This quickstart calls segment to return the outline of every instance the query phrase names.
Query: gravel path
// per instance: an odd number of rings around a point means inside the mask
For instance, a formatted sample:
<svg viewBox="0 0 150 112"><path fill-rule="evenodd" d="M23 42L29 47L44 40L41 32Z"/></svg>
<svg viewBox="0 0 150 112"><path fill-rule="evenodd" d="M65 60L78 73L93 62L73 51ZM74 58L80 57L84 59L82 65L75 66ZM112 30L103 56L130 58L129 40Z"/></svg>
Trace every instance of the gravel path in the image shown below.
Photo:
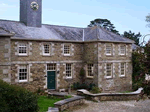
<svg viewBox="0 0 150 112"><path fill-rule="evenodd" d="M146 99L148 100L141 100L137 102L135 101L105 101L98 103L90 101L86 101L85 104L85 105L89 105L85 107L83 105L83 109L82 106L79 108L75 108L71 111L74 112L150 112L150 100Z"/></svg>

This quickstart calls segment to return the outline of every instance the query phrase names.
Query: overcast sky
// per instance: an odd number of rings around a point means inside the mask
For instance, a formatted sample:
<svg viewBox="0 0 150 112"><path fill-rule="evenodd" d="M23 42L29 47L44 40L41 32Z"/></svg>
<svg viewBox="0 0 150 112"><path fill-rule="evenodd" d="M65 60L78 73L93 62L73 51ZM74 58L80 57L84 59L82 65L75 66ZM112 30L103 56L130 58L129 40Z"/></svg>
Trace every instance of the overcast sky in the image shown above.
<svg viewBox="0 0 150 112"><path fill-rule="evenodd" d="M146 27L145 16L149 14L150 12L150 0L42 0L43 2L42 19L42 23L46 24L61 25L65 26L82 27L87 27L87 25L91 23L89 22L97 18L107 19L111 21L119 32L121 35L124 31L128 31L131 30L131 31L136 33L141 32L142 35L150 34L150 28ZM0 0L0 19L12 20L19 21L19 6L20 0ZM146 40L150 39L150 36L146 36Z"/></svg>

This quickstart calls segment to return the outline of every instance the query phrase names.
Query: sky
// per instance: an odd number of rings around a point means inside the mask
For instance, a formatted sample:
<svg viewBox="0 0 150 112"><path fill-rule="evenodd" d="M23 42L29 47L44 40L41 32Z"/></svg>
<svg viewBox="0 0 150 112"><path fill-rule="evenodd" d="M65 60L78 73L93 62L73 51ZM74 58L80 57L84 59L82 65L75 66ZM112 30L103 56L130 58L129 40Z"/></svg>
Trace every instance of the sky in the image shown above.
<svg viewBox="0 0 150 112"><path fill-rule="evenodd" d="M122 35L124 31L128 31L131 30L131 31L136 33L140 32L143 36L141 37L144 37L144 35L150 34L150 29L145 25L149 24L145 21L146 16L150 13L150 0L42 0L42 23L45 24L60 25L64 26L81 27L88 27L86 26L90 24L90 20L91 21L98 18L107 19L111 21L119 32ZM20 0L0 0L0 19L12 20L19 21L19 12ZM150 39L150 35L145 37L145 41L147 41ZM142 41L142 38L139 40Z"/></svg>

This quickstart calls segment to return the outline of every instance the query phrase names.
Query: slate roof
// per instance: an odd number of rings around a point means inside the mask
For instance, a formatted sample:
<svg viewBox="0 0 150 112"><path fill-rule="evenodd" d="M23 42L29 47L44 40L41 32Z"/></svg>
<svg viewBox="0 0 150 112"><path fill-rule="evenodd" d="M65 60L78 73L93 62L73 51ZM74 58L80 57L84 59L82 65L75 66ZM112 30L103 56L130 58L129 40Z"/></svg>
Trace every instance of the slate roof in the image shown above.
<svg viewBox="0 0 150 112"><path fill-rule="evenodd" d="M104 41L123 42L133 43L133 41L129 39L122 37L104 29L99 27L84 28L70 27L65 26L49 25L43 24L42 27L31 27L27 26L23 23L17 21L1 20L0 21L0 28L2 28L8 31L13 32L15 33L14 37L19 38L39 39L44 39L61 40L65 40L82 41L83 39L83 34L84 36L84 41L89 41L93 40ZM1 33L6 33L7 32L3 32ZM1 29L0 31L1 32Z"/></svg>
<svg viewBox="0 0 150 112"><path fill-rule="evenodd" d="M6 35L10 36L8 35L12 36L12 35L9 31L5 30L2 28L0 28L0 36L8 36Z"/></svg>

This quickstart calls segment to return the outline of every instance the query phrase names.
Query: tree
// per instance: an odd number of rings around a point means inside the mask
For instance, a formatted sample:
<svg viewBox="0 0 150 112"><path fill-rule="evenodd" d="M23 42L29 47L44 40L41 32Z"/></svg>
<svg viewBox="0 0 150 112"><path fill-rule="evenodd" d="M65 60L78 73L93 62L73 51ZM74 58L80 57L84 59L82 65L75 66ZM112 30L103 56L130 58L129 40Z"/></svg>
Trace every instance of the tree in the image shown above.
<svg viewBox="0 0 150 112"><path fill-rule="evenodd" d="M134 40L136 45L139 45L139 39L142 35L141 36L140 32L137 34L133 33L135 32L129 31L130 32L125 31L123 35L123 36L132 40Z"/></svg>
<svg viewBox="0 0 150 112"><path fill-rule="evenodd" d="M135 53L134 51L132 57L133 69L133 73L132 77L133 85L133 90L137 90L139 87L143 87L144 89L145 94L150 95L150 81L145 80L145 74L149 74L150 76L150 40L145 46L141 46ZM143 51L144 49L144 53Z"/></svg>
<svg viewBox="0 0 150 112"><path fill-rule="evenodd" d="M146 17L146 22L150 23L150 15L149 13ZM148 27L150 27L150 24L148 24Z"/></svg>
<svg viewBox="0 0 150 112"><path fill-rule="evenodd" d="M88 27L98 26L106 29L116 34L119 34L119 31L116 30L114 26L110 21L111 20L106 19L102 19L98 18L99 19L96 19L92 21L90 21L90 25L89 23Z"/></svg>

